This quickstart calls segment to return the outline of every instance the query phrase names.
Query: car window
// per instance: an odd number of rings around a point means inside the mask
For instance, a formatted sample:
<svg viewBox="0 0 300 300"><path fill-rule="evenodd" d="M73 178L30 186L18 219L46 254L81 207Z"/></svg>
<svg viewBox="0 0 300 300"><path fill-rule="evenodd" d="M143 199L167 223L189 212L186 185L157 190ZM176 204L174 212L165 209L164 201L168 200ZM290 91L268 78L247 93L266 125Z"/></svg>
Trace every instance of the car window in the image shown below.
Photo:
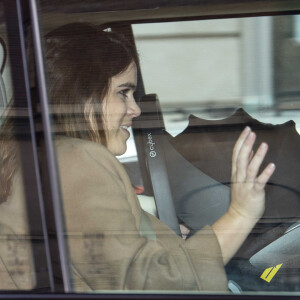
<svg viewBox="0 0 300 300"><path fill-rule="evenodd" d="M59 183L60 207L63 218L61 226L66 244L67 258L65 262L71 278L69 292L112 292L203 293L241 294L298 291L298 260L295 250L299 248L298 238L300 209L298 175L299 122L298 101L299 96L298 77L299 24L298 15L258 16L240 15L205 19L189 10L181 13L172 10L157 16L124 10L115 11L110 7L74 7L59 5L55 7L47 1L40 1L40 34L47 87L50 128ZM241 223L240 229L214 226L227 214L233 200L233 187L241 184L233 170L232 161L239 163L233 154L235 143L246 126L257 134L252 150L243 157L244 164L252 166L258 159L255 152L262 153L261 143L268 143L268 152L252 180L245 179L244 186L256 186L245 197L252 196L266 173L275 163L276 169L260 195L266 202L260 201L261 211L248 219L252 225ZM227 236L242 236L239 246L229 258L225 257L220 231ZM245 153L246 145L238 153Z"/></svg>
<svg viewBox="0 0 300 300"><path fill-rule="evenodd" d="M277 16L162 23L132 25L138 51L140 55L141 70L146 94L156 93L159 101L168 139L167 144L163 144L164 150L159 150L160 135L153 137L145 148L152 184L157 201L165 202L162 196L156 195L155 190L163 193L154 170L160 168L152 162L153 150L164 151L171 192L178 219L190 228L198 230L208 224L212 224L227 210L230 199L229 188L232 184L231 173L231 159L234 142L245 126L250 126L257 133L256 150L261 142L267 142L270 148L266 158L267 162L272 161L278 166L266 187L266 205L264 214L226 268L229 287L233 292L260 291L297 290L297 284L292 288L291 277L297 276L289 262L291 253L284 260L285 247L290 234L296 234L299 201L297 173L297 149L299 141L299 123L297 106L299 94L298 79L298 66L297 16Z"/></svg>
<svg viewBox="0 0 300 300"><path fill-rule="evenodd" d="M11 19L7 20L8 7L1 0L0 7L1 14L0 23L0 61L1 66L0 73L0 145L1 176L0 232L1 237L0 246L0 287L1 291L19 292L31 290L35 292L43 290L50 291L49 273L46 256L44 232L40 214L42 210L41 205L41 189L39 180L38 163L32 124L32 112L31 107L28 103L29 89L24 78L26 67L22 58L22 41L19 40L11 22L14 14L11 14Z"/></svg>

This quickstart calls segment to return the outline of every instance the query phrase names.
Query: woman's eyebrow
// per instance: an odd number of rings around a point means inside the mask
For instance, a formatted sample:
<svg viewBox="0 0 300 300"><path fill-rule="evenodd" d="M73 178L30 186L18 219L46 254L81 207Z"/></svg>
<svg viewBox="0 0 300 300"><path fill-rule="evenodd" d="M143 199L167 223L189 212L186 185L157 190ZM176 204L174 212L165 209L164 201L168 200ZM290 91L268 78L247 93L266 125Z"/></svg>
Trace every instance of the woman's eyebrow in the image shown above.
<svg viewBox="0 0 300 300"><path fill-rule="evenodd" d="M122 84L117 87L125 87L130 88L134 90L136 89L136 85L132 83L128 82L123 84Z"/></svg>

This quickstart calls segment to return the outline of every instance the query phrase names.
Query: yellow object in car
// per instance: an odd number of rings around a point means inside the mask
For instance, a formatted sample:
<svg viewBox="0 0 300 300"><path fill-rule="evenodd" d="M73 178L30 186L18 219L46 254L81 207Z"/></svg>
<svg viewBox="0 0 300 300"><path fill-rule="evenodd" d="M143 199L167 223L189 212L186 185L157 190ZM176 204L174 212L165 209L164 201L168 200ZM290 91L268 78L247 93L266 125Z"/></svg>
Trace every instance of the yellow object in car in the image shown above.
<svg viewBox="0 0 300 300"><path fill-rule="evenodd" d="M282 265L282 263L275 266L276 267L272 267L265 269L265 270L260 277L262 279L268 282L270 282L276 274L281 267Z"/></svg>

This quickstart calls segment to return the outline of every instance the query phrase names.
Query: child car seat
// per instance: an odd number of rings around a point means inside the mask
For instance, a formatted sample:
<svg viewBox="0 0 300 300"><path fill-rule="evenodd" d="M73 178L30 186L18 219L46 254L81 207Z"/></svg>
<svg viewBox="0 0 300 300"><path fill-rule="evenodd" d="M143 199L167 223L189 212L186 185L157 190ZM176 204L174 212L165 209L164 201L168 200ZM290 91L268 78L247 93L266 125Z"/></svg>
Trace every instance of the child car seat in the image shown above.
<svg viewBox="0 0 300 300"><path fill-rule="evenodd" d="M165 131L163 119L158 100L156 95L152 94L143 96L140 103L142 114L136 122L134 129L136 144L142 177L145 185L153 189L153 194L155 198L158 214L161 220L172 228L178 233L178 224L180 220L195 231L208 224L212 224L227 211L230 200L230 182L221 182L203 172L178 152L173 143L174 139ZM298 290L297 278L295 269L291 269L291 265L287 264L288 258L282 259L286 242L299 252L300 248L299 242L293 242L293 238L300 235L300 230L297 226L291 227L296 218L275 218L270 224L267 219L260 222L249 236L241 249L227 266L226 270L231 285L235 286L237 290L287 290ZM276 273L268 283L268 277L264 278L265 270L276 268L277 265L281 265L279 270L275 269ZM273 257L273 260L264 260L270 264L261 264L262 257ZM295 206L289 208L293 216L297 217ZM293 198L292 203L296 202L296 208L300 204ZM270 207L271 211L275 209Z"/></svg>

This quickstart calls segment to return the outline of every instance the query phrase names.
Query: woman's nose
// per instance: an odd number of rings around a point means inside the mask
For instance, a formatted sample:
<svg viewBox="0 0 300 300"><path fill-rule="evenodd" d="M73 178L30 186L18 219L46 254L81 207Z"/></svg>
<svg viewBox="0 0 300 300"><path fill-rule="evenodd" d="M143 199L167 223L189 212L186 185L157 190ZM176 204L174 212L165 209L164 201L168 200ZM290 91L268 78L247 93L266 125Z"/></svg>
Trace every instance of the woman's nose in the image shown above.
<svg viewBox="0 0 300 300"><path fill-rule="evenodd" d="M129 114L134 118L139 117L141 113L141 109L140 108L137 104L134 98L132 98L132 100L128 106L128 114Z"/></svg>

